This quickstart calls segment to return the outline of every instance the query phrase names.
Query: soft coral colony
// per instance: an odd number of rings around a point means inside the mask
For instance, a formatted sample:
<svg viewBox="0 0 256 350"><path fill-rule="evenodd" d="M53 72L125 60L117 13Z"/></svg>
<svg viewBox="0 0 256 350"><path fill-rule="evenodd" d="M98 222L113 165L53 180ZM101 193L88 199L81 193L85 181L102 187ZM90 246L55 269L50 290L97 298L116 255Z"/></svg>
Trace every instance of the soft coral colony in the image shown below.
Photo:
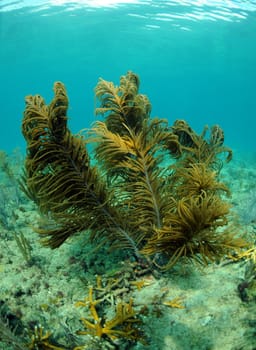
<svg viewBox="0 0 256 350"><path fill-rule="evenodd" d="M45 244L56 249L73 234L85 230L92 241L107 242L110 249L125 248L138 259L145 259L149 264L168 269L182 257L192 258L205 263L218 259L231 250L243 247L246 243L240 238L235 236L229 223L230 207L225 197L229 192L228 188L218 180L223 160L229 161L232 157L232 151L223 145L224 137L222 129L218 126L207 128L199 135L183 120L176 120L171 127L166 120L150 117L151 105L148 97L139 93L139 77L131 71L120 78L120 85L116 86L111 82L100 79L95 90L99 105L95 114L103 116L103 121L97 121L85 136L72 134L67 125L68 98L64 85L60 82L54 83L54 98L48 106L40 95L26 97L26 105L22 127L23 134L27 142L27 152L24 175L22 185L25 192L37 205L42 214L47 214L48 222L46 226L38 228ZM87 143L94 144L92 155L88 154Z"/></svg>

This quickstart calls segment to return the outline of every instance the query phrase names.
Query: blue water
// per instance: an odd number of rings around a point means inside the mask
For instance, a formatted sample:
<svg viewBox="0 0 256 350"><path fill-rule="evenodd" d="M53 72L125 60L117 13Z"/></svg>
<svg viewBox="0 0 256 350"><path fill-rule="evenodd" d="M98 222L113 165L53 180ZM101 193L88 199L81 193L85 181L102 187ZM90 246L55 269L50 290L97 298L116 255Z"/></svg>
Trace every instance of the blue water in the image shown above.
<svg viewBox="0 0 256 350"><path fill-rule="evenodd" d="M68 91L70 102L69 115L71 128L74 133L88 126L95 120L94 111L95 102L93 91L99 77L118 83L120 76L131 70L140 75L141 85L140 92L148 95L153 106L152 116L157 116L169 119L170 125L176 119L186 119L196 131L201 131L204 125L220 124L226 135L225 144L240 152L255 152L256 110L256 1L213 1L209 0L175 1L117 1L112 0L84 1L67 1L63 0L47 1L13 1L1 0L0 8L0 148L8 152L17 147L25 151L25 144L20 129L25 95L39 93L49 102L52 96L53 82L57 80L64 82Z"/></svg>

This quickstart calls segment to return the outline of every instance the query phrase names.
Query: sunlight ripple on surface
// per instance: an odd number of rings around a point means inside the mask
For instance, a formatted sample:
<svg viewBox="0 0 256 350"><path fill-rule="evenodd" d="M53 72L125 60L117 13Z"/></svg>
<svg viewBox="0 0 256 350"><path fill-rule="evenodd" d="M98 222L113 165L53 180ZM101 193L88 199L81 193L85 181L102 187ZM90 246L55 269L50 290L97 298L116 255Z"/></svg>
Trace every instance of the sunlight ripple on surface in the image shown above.
<svg viewBox="0 0 256 350"><path fill-rule="evenodd" d="M251 13L256 12L256 0L249 1L239 0L76 0L72 1L68 0L1 0L0 5L0 12L8 12L15 11L21 14L28 13L37 13L42 16L50 16L58 14L65 13L71 16L83 15L84 11L89 12L101 13L97 10L103 10L114 11L118 9L126 10L121 15L137 18L143 22L142 26L147 29L151 30L160 28L167 25L176 26L183 30L190 30L191 23L207 21L208 22L239 22L247 18Z"/></svg>
<svg viewBox="0 0 256 350"><path fill-rule="evenodd" d="M166 1L160 0L78 0L74 1L66 0L33 0L33 2L30 0L2 0L0 6L0 11L9 11L26 7L32 7L43 6L45 9L45 6L59 6L66 5L64 6L87 7L95 8L102 7L117 7L123 5L135 4L140 5L150 5L154 7L164 8L165 7L169 8L173 6L190 7L219 7L225 9L233 9L249 11L256 11L256 0L247 1L239 0L164 0Z"/></svg>

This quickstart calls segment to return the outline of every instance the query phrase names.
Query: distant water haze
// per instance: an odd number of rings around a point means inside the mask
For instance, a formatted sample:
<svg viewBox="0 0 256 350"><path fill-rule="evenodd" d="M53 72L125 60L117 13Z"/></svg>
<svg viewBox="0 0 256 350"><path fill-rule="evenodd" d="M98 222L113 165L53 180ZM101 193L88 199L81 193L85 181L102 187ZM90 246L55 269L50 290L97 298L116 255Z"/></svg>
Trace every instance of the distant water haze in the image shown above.
<svg viewBox="0 0 256 350"><path fill-rule="evenodd" d="M77 133L81 128L89 127L95 121L94 110L95 106L94 89L100 76L117 84L120 76L131 70L140 75L141 85L140 92L148 95L153 106L152 115L168 119L171 125L175 119L186 119L199 133L205 125L219 124L225 131L225 143L238 152L255 152L256 108L255 90L256 70L256 1L124 1L104 0L92 1L12 1L2 0L0 4L0 116L1 120L0 137L0 149L9 152L18 146L25 151L25 143L21 134L20 126L24 107L24 96L31 94L42 94L48 103L52 96L52 88L54 81L59 80L65 83L69 95L70 103L69 113L71 130Z"/></svg>

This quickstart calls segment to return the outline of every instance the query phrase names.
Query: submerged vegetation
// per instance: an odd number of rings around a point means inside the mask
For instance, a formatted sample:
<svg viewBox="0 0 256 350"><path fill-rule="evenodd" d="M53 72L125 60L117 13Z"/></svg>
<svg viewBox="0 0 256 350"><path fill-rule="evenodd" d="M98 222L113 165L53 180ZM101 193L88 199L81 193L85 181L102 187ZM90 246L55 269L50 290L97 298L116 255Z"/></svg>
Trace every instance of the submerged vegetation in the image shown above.
<svg viewBox="0 0 256 350"><path fill-rule="evenodd" d="M154 348L165 346L165 334L174 344L179 337L187 338L182 348L200 348L207 343L211 348L215 341L204 326L210 321L220 334L224 328L220 313L205 317L205 310L197 309L194 319L190 311L204 299L219 305L227 315L228 304L240 311L239 302L245 308L251 304L250 331L246 336L246 346L254 342L255 318L255 245L250 247L239 237L230 205L230 189L219 179L223 163L232 160L232 151L224 145L224 134L220 126L206 127L199 135L183 120L177 120L170 126L166 120L150 117L151 106L147 97L139 93L139 78L129 71L120 81L120 86L100 79L95 91L98 102L96 112L100 119L85 134L73 135L67 125L68 98L64 85L58 81L54 86L55 97L48 106L40 95L27 97L22 129L27 142L27 152L23 176L19 184L24 192L20 193L15 169L21 169L22 162L13 164L4 152L0 158L0 171L8 181L1 186L2 206L0 221L2 228L2 263L0 270L13 271L20 279L15 278L2 286L2 311L0 319L0 344L10 349L67 349L71 350L94 349L116 349L137 348L137 343ZM211 274L201 276L209 287L200 293L200 298L194 300L193 285L198 283L189 272L198 273L189 262L194 261L205 264L212 261L219 261L223 256L238 262L242 260L251 261L244 278L232 291L223 289L228 301L222 305L217 302L224 299L212 287ZM63 245L53 259L44 247L38 245L35 224L38 219L38 233L46 247L57 248ZM228 278L222 271L231 271L230 260L212 267L219 270L218 278ZM70 245L62 244L79 231L85 231ZM177 288L175 272L179 272L179 279L186 274L181 288ZM169 273L162 274L161 270L171 269L178 261L182 262L172 270L172 279ZM24 193L33 201L41 214L35 212L35 205L25 199ZM197 330L194 334L186 320L194 323ZM237 322L230 313L229 322ZM159 346L160 334L164 335Z"/></svg>
<svg viewBox="0 0 256 350"><path fill-rule="evenodd" d="M224 134L219 126L206 129L199 135L183 120L176 120L173 126L169 126L166 120L150 117L151 105L147 97L139 93L139 79L136 74L129 72L120 78L120 85L116 86L111 82L100 79L95 90L99 105L96 109L96 115L103 115L104 121L97 121L85 137L72 134L67 125L68 97L64 86L60 81L54 84L54 98L48 106L40 95L27 96L22 128L23 134L27 142L27 155L22 186L26 194L35 201L41 213L46 214L49 222L37 230L44 238L44 244L56 249L71 235L84 230L88 230L90 239L99 243L107 243L111 249L124 248L131 251L136 258L142 258L162 268L170 268L181 257L185 256L205 263L219 258L231 249L237 249L245 245L242 239L234 237L229 226L229 205L224 198L229 191L218 179L222 164L221 153L227 153L226 162L232 158L231 150L223 146ZM87 143L94 143L94 153L90 156L87 149Z"/></svg>

